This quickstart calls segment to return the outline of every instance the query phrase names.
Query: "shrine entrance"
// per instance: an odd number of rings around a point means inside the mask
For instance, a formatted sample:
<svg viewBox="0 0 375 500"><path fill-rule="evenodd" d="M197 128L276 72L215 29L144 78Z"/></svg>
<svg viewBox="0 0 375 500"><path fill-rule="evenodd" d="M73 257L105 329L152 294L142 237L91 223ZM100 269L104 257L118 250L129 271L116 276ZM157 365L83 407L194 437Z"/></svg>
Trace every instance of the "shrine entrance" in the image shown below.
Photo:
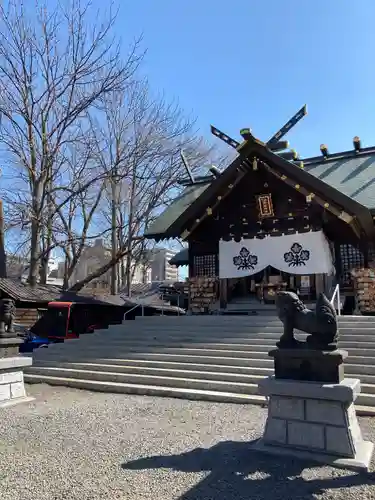
<svg viewBox="0 0 375 500"><path fill-rule="evenodd" d="M244 301L246 297L265 304L273 304L279 291L293 291L306 301L314 301L320 292L326 292L329 284L329 277L335 274L332 252L328 241L323 231L312 231L275 237L244 239L237 241L219 241L219 270L221 280L226 279L228 291L226 302L232 302L240 299Z"/></svg>
<svg viewBox="0 0 375 500"><path fill-rule="evenodd" d="M276 292L288 290L298 294L302 300L309 301L314 301L320 291L325 291L319 288L326 285L324 276L320 275L295 275L280 271L268 265L266 269L254 275L242 278L228 279L228 302L239 300L245 300L256 301L266 304L273 304L275 301ZM318 292L316 287L318 284Z"/></svg>

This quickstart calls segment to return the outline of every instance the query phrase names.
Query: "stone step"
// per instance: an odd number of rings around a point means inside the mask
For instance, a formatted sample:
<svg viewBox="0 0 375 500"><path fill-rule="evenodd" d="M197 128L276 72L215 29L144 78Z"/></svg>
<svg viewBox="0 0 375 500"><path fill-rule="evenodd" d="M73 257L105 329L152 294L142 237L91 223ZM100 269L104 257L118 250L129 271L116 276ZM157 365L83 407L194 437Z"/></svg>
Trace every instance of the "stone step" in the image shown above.
<svg viewBox="0 0 375 500"><path fill-rule="evenodd" d="M349 356L345 361L345 373L349 374L351 378L355 376L351 374L358 374L360 379L363 375L375 375L375 364L371 365L372 364L360 364L353 362L355 361L349 362Z"/></svg>
<svg viewBox="0 0 375 500"><path fill-rule="evenodd" d="M127 353L123 356L117 353L108 355L99 352L95 356L84 354L76 354L71 356L67 356L63 354L57 354L41 360L36 360L35 367L42 363L47 364L54 361L59 362L103 362L112 364L132 361L134 365L141 363L148 366L153 366L155 362L162 367L165 363L183 366L190 365L195 366L200 364L200 369L204 366L213 366L212 370L217 370L217 366L231 367L236 366L236 370L244 368L253 369L268 369L273 370L273 359L266 356L256 358L250 353L248 357L210 356L189 355L164 353ZM371 362L371 358L365 358L369 363L358 363L358 358L354 358L348 357L345 363L345 371L348 375L355 374L361 375L375 375L375 368Z"/></svg>
<svg viewBox="0 0 375 500"><path fill-rule="evenodd" d="M117 337L106 338L100 337L95 340L95 345L102 345L106 344L110 341L112 346L120 343L126 346L136 345L143 346L171 346L175 347L192 346L196 347L200 345L202 346L213 345L232 345L236 347L241 348L240 346L247 346L258 350L256 346L263 347L259 350L269 350L275 347L279 337L269 338L255 338L251 336L247 338L217 337L199 339L196 337L185 336L181 334L180 336L168 337L159 337L151 336L147 338L141 337L126 337L122 339ZM367 342L348 340L339 341L339 347L343 349L375 349L375 336L373 342ZM59 344L59 349L64 350L63 344Z"/></svg>
<svg viewBox="0 0 375 500"><path fill-rule="evenodd" d="M362 356L352 355L350 352L348 357L345 361L345 365L357 364L361 365L372 366L374 362L374 358L370 356Z"/></svg>
<svg viewBox="0 0 375 500"><path fill-rule="evenodd" d="M188 322L201 322L205 321L209 322L214 321L222 322L225 321L229 322L236 321L248 321L255 320L261 322L274 321L279 320L275 312L275 316L263 315L253 315L245 316L241 315L237 316L209 315L193 315L171 316L136 316L135 320L137 323L144 322L179 322L183 321ZM375 316L362 316L342 315L338 317L338 321L351 322L358 322L356 321L375 323Z"/></svg>
<svg viewBox="0 0 375 500"><path fill-rule="evenodd" d="M61 349L61 352L69 353L73 352L88 354L94 356L100 353L104 356L112 354L121 355L127 353L142 353L146 354L156 352L175 354L218 356L243 357L261 358L266 357L270 349L269 346L240 344L202 344L192 345L188 343L173 346L166 344L128 344L125 342L112 342L108 343L104 342L93 345L80 346ZM364 364L372 363L375 358L375 349L369 349L353 348L349 350L349 357L350 363L353 358L361 358ZM46 349L40 353L41 357L49 356L48 350Z"/></svg>
<svg viewBox="0 0 375 500"><path fill-rule="evenodd" d="M282 332L249 332L245 331L237 332L213 332L209 336L204 329L201 333L197 332L187 332L182 330L180 331L167 332L163 331L147 333L141 332L126 332L122 333L114 332L109 332L105 334L100 332L88 335L83 335L78 339L72 339L68 340L63 344L54 344L53 347L59 347L76 344L83 345L93 344L99 341L109 341L113 342L117 340L151 341L149 340L178 341L185 339L190 341L209 342L215 341L242 342L246 342L254 340L276 341L281 337ZM373 342L375 345L375 333L366 334L358 333L353 334L340 332L339 343L348 342ZM305 339L307 334L303 334L296 332L296 338Z"/></svg>
<svg viewBox="0 0 375 500"><path fill-rule="evenodd" d="M47 367L86 370L93 371L128 373L144 375L162 375L172 377L178 377L226 381L229 380L246 383L253 383L262 378L273 374L273 368L246 367L219 365L206 365L187 363L166 363L150 362L142 360L111 360L103 359L90 362L77 362L46 360L38 363L37 368L42 367ZM375 375L362 374L357 373L353 370L350 378L357 378L361 380L361 385L366 384L366 388L362 389L367 393L375 393ZM34 369L29 369L29 373L33 373Z"/></svg>
<svg viewBox="0 0 375 500"><path fill-rule="evenodd" d="M249 352L254 357L258 357L267 356L273 345L252 344L226 343L219 342L215 343L183 342L176 342L172 343L168 342L130 342L126 340L120 341L113 340L109 343L103 340L92 345L81 346L83 345L61 347L60 350L67 353L73 351L90 353L100 351L104 353L116 352L118 354L129 352L157 352L178 353L182 352L191 353L204 353L217 355L230 353L236 356L246 356ZM358 345L348 350L350 357L357 356L375 359L375 343L372 347L364 348ZM47 350L44 350L39 352L42 357L49 356ZM341 344L340 347L347 348L347 344Z"/></svg>
<svg viewBox="0 0 375 500"><path fill-rule="evenodd" d="M176 338L187 337L190 339L198 338L201 342L203 338L204 340L228 338L232 339L239 338L278 338L283 334L283 330L262 330L258 329L254 330L245 329L241 330L209 330L205 329L199 330L176 329L172 330L135 331L123 332L110 331L106 333L99 332L91 334L87 334L81 335L79 339L84 343L91 343L96 339L104 338L119 339L133 338L140 339L165 338ZM339 335L339 339L352 340L375 341L375 330L369 329L370 330L363 329L355 331L345 330L340 330ZM294 331L296 336L306 337L307 333L298 331Z"/></svg>
<svg viewBox="0 0 375 500"><path fill-rule="evenodd" d="M66 377L41 375L35 374L25 374L25 382L30 384L35 383L45 383L47 384L103 392L146 395L208 401L245 404L258 404L265 405L266 401L264 397L256 394L251 394L231 393L219 391L192 389L178 388L162 386L155 386L114 382L101 381L85 379L78 379ZM360 395L357 401L356 409L359 415L375 415L375 395L365 394Z"/></svg>
<svg viewBox="0 0 375 500"><path fill-rule="evenodd" d="M211 372L221 378L221 373L231 373L249 375L258 375L267 376L273 374L273 366L269 364L266 368L254 366L220 365L199 363L179 362L141 359L101 358L96 358L93 360L80 361L78 358L76 361L68 360L63 356L52 359L40 360L37 366L60 366L68 368L72 366L83 368L87 366L91 367L98 366L111 366L113 371L119 371L132 369L140 373L148 373L149 369L156 373L171 372L169 373L182 372L186 374L197 372Z"/></svg>
<svg viewBox="0 0 375 500"><path fill-rule="evenodd" d="M179 353L178 354L154 352L127 352L123 354L115 352L108 353L104 353L100 350L89 353L86 350L81 353L74 352L70 354L56 352L54 355L52 351L49 356L42 359L50 360L81 361L95 360L100 359L125 359L142 360L191 363L196 363L224 365L242 366L273 367L273 359L264 355L261 357L240 357L222 356L191 354L190 355ZM40 361L36 358L35 365Z"/></svg>
<svg viewBox="0 0 375 500"><path fill-rule="evenodd" d="M232 328L236 329L249 328L282 328L283 326L282 321L270 322L267 323L251 321L253 322L222 322L212 321L210 322L202 322L162 323L157 322L153 323L139 323L135 322L115 325L111 325L108 329L115 330L126 330L128 331L132 329L140 330L161 329L182 329L211 328ZM344 322L346 323L338 322L338 328L348 328L355 329L360 328L375 329L375 323L363 322ZM103 329L101 330L105 331L107 330Z"/></svg>
<svg viewBox="0 0 375 500"><path fill-rule="evenodd" d="M218 390L222 392L226 392L246 394L256 394L258 391L258 382L265 377L260 375L242 376L247 382L239 381L232 377L222 380L199 378L187 378L183 376L168 376L159 374L155 375L147 374L140 374L128 372L108 371L70 368L52 367L30 367L27 373L32 375L55 376L67 378L84 379L109 382L132 383L151 386L161 386L179 388L205 390Z"/></svg>
<svg viewBox="0 0 375 500"><path fill-rule="evenodd" d="M84 379L76 379L65 377L56 377L40 375L27 374L25 377L25 382L30 383L46 383L52 385L58 385L95 391L117 393L134 394L187 399L232 403L249 404L265 404L265 397L254 394L231 393L218 391L178 388L159 386L153 386L115 382L108 382Z"/></svg>
<svg viewBox="0 0 375 500"><path fill-rule="evenodd" d="M279 334L243 334L239 336L232 336L228 333L224 336L217 335L213 336L197 335L193 335L183 332L176 332L172 335L167 335L162 333L144 336L131 334L127 335L109 334L111 335L101 335L91 338L84 336L77 339L72 339L68 340L64 343L55 344L49 347L64 349L75 346L101 345L111 343L111 345L119 344L128 345L132 344L147 345L165 345L170 344L174 346L181 343L198 344L210 344L256 345L275 346L281 335ZM375 335L371 336L353 335L340 335L339 342L340 347L365 348L375 348ZM296 334L295 337L303 341L308 335Z"/></svg>
<svg viewBox="0 0 375 500"><path fill-rule="evenodd" d="M47 349L34 351L34 366L25 371L25 380L31 383L42 382L103 391L156 395L218 401L261 403L265 400L257 394L258 382L266 376L273 374L273 359L268 356L269 350L273 348L283 331L282 323L274 316L265 317L257 316L192 316L182 317L137 318L135 322L127 322L64 343L52 345ZM361 379L362 392L358 400L358 412L375 413L375 317L339 317L340 336L339 347L348 350L349 356L345 363L346 375ZM296 333L296 337L302 340L306 338L306 334Z"/></svg>
<svg viewBox="0 0 375 500"><path fill-rule="evenodd" d="M361 393L356 401L358 405L362 406L371 407L375 408L375 394L370 394L363 392L361 392Z"/></svg>
<svg viewBox="0 0 375 500"><path fill-rule="evenodd" d="M375 385L374 380L368 384L367 380L371 380L371 377L367 375L363 375L365 376L360 376L356 377L359 378L361 382L361 391L364 393L368 394L375 395ZM374 399L374 403L375 405L375 401Z"/></svg>
<svg viewBox="0 0 375 500"><path fill-rule="evenodd" d="M110 332L129 332L134 331L147 333L162 330L167 332L172 331L200 332L204 330L209 332L216 331L224 331L228 332L233 331L248 331L253 332L257 331L270 332L282 332L284 327L281 322L274 324L259 324L253 323L243 324L231 323L233 324L214 323L177 325L179 324L163 325L154 324L152 325L112 325L106 330L96 330L96 332L100 331L109 333ZM340 332L344 333L362 331L369 332L375 330L375 326L368 323L361 323L355 324L345 323L338 326Z"/></svg>

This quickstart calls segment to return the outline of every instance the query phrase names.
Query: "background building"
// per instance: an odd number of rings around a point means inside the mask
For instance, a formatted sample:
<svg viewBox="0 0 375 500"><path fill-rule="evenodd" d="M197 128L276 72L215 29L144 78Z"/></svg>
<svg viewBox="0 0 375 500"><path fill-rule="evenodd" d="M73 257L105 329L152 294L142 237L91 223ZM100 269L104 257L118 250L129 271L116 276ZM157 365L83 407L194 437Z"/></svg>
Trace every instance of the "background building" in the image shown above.
<svg viewBox="0 0 375 500"><path fill-rule="evenodd" d="M178 271L177 267L169 264L169 260L175 255L175 252L164 248L156 248L146 252L145 257L140 264L133 263L132 284L149 284L154 281L178 281ZM92 246L88 246L83 250L80 258L72 274L70 281L70 286L83 279L87 276L106 263L111 257L111 253L110 249L106 247L102 239L97 239ZM88 284L86 288L97 288L106 289L110 287L111 279L111 269L101 276ZM58 262L57 278L63 278L64 274L64 262Z"/></svg>
<svg viewBox="0 0 375 500"><path fill-rule="evenodd" d="M150 253L151 281L178 281L178 268L175 266L170 264L169 262L176 253L176 252L168 249L162 248L154 248Z"/></svg>

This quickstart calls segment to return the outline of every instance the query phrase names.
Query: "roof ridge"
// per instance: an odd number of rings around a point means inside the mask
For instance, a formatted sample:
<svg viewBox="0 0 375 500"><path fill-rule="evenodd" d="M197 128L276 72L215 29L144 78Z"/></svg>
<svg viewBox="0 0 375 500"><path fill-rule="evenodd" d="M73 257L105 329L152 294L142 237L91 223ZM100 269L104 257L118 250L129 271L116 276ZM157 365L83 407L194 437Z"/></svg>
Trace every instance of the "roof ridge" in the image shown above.
<svg viewBox="0 0 375 500"><path fill-rule="evenodd" d="M368 156L375 153L375 145L367 148L363 148L359 151L351 150L330 154L326 158L321 155L313 157L299 159L298 161L302 161L305 165L313 163L325 163L336 160L340 159L349 158L355 158L363 156Z"/></svg>

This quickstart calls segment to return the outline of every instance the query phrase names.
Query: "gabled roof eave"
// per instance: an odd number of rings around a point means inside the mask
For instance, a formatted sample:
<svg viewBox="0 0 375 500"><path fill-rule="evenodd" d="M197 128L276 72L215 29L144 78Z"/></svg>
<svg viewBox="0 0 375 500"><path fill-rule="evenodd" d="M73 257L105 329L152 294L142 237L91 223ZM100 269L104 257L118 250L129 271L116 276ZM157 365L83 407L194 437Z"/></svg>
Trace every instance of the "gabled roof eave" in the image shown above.
<svg viewBox="0 0 375 500"><path fill-rule="evenodd" d="M218 178L214 180L211 184L170 226L163 236L163 238L173 238L180 237L189 222L193 219L198 218L211 199L218 195L221 188L229 185L235 174L239 170L242 163L249 157L253 155L259 157L259 159L271 164L282 174L311 189L311 191L324 196L327 200L335 203L352 215L356 216L360 223L362 228L368 237L375 238L375 229L372 216L370 210L366 207L313 175L269 150L265 144L255 139L253 140L249 139L242 149L240 153ZM151 234L146 236L150 238Z"/></svg>

